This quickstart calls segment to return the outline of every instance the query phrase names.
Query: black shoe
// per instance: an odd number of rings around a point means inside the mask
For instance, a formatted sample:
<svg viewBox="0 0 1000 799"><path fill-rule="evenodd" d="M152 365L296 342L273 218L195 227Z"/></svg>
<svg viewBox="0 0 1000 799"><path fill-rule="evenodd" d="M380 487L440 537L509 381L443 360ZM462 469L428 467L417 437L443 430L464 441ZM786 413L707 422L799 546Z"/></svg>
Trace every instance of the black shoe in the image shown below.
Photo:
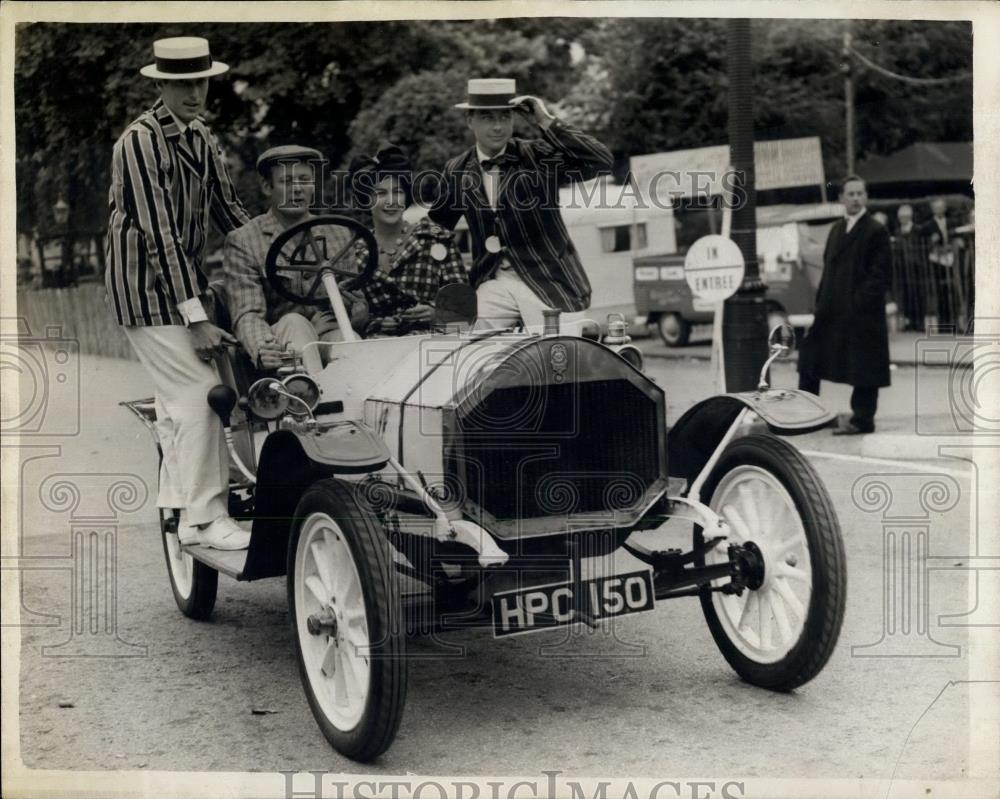
<svg viewBox="0 0 1000 799"><path fill-rule="evenodd" d="M833 436L857 435L861 435L874 432L874 426L861 428L853 423L849 423L833 430Z"/></svg>

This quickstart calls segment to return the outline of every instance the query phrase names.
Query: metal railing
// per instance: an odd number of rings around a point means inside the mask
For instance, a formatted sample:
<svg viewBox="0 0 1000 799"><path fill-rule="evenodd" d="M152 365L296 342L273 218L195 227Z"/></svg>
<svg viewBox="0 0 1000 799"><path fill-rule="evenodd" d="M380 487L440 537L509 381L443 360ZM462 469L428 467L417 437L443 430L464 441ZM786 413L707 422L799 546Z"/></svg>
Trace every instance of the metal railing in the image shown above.
<svg viewBox="0 0 1000 799"><path fill-rule="evenodd" d="M953 326L958 330L966 330L974 316L975 298L975 256L974 237L955 238L947 245L930 245L917 231L909 235L895 234L892 240L893 261L892 266L891 298L897 305L903 329L924 330L934 326Z"/></svg>

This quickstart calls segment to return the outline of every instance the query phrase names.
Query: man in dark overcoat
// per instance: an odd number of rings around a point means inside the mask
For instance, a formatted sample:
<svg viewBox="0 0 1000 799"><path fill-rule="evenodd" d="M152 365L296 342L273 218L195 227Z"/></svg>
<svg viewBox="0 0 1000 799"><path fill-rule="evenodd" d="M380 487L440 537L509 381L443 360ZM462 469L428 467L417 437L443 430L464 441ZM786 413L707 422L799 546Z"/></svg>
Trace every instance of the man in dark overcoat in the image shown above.
<svg viewBox="0 0 1000 799"><path fill-rule="evenodd" d="M865 182L857 176L849 175L843 182L840 198L847 216L833 225L825 246L823 275L817 292L814 325L802 344L799 362L800 388L818 395L821 379L853 386L851 401L852 415L849 421L834 430L834 435L855 435L873 432L879 389L890 385L889 354L885 302L891 267L891 250L889 232L866 212L867 196Z"/></svg>

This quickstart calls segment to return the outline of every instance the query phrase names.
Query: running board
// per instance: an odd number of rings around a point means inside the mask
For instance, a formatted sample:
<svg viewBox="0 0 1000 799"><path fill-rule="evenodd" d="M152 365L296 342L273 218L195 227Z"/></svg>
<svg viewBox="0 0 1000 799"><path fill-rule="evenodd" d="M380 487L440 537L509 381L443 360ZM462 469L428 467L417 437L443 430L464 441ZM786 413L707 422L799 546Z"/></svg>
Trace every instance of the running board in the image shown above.
<svg viewBox="0 0 1000 799"><path fill-rule="evenodd" d="M243 573L247 558L248 550L220 550L197 545L182 546L183 551L196 560L238 581L243 581Z"/></svg>

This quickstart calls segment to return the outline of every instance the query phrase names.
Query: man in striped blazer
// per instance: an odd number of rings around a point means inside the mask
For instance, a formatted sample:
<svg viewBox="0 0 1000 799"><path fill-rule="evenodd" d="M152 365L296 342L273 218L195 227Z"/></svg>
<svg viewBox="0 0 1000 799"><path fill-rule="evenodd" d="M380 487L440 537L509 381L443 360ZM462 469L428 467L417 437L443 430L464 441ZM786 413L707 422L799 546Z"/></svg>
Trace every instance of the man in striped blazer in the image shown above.
<svg viewBox="0 0 1000 799"><path fill-rule="evenodd" d="M209 77L227 72L229 66L212 60L206 39L181 36L154 42L155 63L142 68L141 74L156 81L161 96L153 107L129 125L114 146L105 280L109 305L156 387L157 428L163 456L160 474L159 507L180 509L179 537L182 543L196 543L221 549L243 549L250 538L228 515L228 458L220 419L209 408L205 395L219 380L210 361L234 337L210 323L200 299L208 284L203 258L210 219L224 234L245 224L249 218L233 188L216 139L200 117L206 105Z"/></svg>
<svg viewBox="0 0 1000 799"><path fill-rule="evenodd" d="M451 229L464 214L472 239L473 263L470 279L477 290L479 324L505 328L520 321L527 327L541 327L544 309L564 311L563 323L579 323L590 303L591 286L559 212L559 185L590 179L612 168L613 154L595 138L556 119L537 96L516 96L514 79L473 79L468 82L468 100L454 106L467 112L467 123L475 138L475 146L448 162L444 170L443 191L428 214L433 221ZM516 110L539 127L541 138L525 139L513 137L513 116Z"/></svg>

